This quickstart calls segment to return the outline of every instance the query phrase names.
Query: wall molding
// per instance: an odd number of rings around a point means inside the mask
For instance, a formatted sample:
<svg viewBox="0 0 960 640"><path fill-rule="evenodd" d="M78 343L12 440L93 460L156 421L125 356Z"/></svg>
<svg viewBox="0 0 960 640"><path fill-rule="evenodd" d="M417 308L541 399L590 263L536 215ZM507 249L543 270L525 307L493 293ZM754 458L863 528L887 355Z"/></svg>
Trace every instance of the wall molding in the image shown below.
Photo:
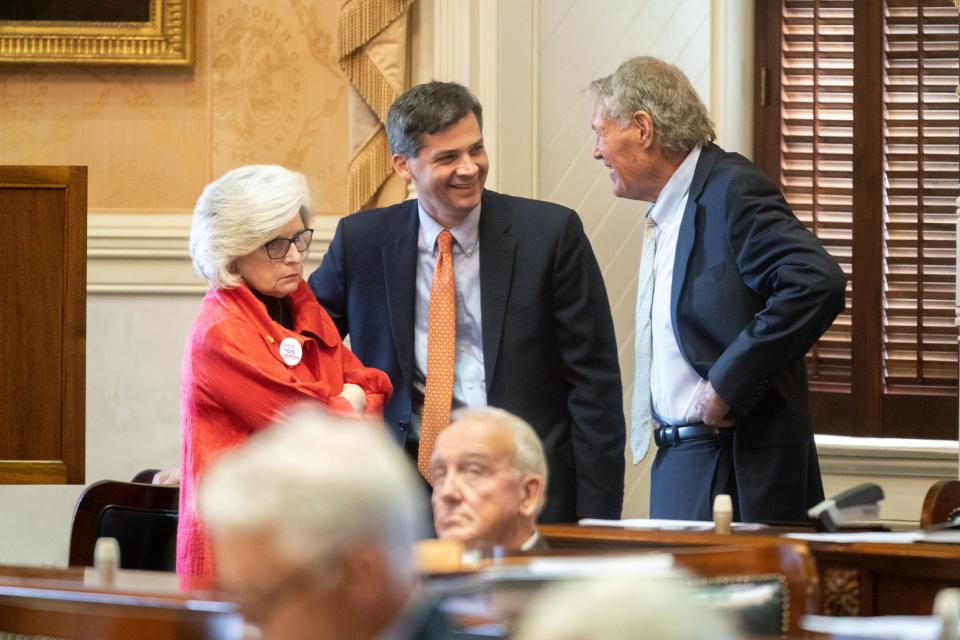
<svg viewBox="0 0 960 640"><path fill-rule="evenodd" d="M471 67L471 4L460 0L433 0L433 65L434 79L444 81L453 81L470 87Z"/></svg>
<svg viewBox="0 0 960 640"><path fill-rule="evenodd" d="M817 435L816 440L822 475L858 475L876 477L902 477L948 479L958 479L958 443L954 441L936 441L900 439L861 438Z"/></svg>
<svg viewBox="0 0 960 640"><path fill-rule="evenodd" d="M208 289L207 284L194 275L189 255L188 244L192 214L136 214L92 213L88 215L87 242L87 294L126 294L185 295L202 294ZM312 223L315 233L305 273L316 267L333 237L339 217L333 216L316 216Z"/></svg>
<svg viewBox="0 0 960 640"><path fill-rule="evenodd" d="M484 109L484 142L491 168L488 173L487 182L488 189L498 190L499 178L499 127L500 115L499 66L500 62L499 25L499 1L486 0L477 4L474 56L476 77L475 82L475 92Z"/></svg>
<svg viewBox="0 0 960 640"><path fill-rule="evenodd" d="M725 150L738 152L749 158L753 157L753 107L754 0L741 0L734 3L712 0L711 5L711 85L710 110L718 135L717 141Z"/></svg>

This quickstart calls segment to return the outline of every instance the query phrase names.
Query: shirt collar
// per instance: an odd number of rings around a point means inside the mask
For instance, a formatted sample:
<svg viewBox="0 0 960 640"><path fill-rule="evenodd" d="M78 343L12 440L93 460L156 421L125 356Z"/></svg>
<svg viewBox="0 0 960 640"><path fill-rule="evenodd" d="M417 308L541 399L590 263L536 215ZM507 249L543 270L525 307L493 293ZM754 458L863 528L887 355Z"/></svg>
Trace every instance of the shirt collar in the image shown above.
<svg viewBox="0 0 960 640"><path fill-rule="evenodd" d="M481 205L477 204L460 225L449 229L455 240L467 257L471 257L477 246L479 233L478 229ZM420 226L420 232L419 236L421 248L426 248L432 252L436 245L437 236L444 228L426 212L421 203L418 200L418 211Z"/></svg>
<svg viewBox="0 0 960 640"><path fill-rule="evenodd" d="M520 551L529 551L533 549L538 543L541 537L538 530L535 529L531 535L521 546Z"/></svg>
<svg viewBox="0 0 960 640"><path fill-rule="evenodd" d="M680 202L689 192L702 147L698 144L689 153L665 185L648 214L656 223L660 227L671 224L683 213L677 210Z"/></svg>

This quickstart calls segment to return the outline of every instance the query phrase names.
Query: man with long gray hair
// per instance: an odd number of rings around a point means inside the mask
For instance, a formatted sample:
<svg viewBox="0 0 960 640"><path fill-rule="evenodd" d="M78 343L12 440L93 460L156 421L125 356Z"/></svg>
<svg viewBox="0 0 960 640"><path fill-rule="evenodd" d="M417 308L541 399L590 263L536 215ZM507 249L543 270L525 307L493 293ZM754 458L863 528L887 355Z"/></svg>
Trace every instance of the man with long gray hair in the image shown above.
<svg viewBox="0 0 960 640"><path fill-rule="evenodd" d="M616 196L654 203L647 211L638 289L631 444L635 464L645 456L652 430L658 449L651 475L651 517L710 520L713 497L721 493L732 494L735 518L752 521L806 521L806 509L824 498L811 425L804 356L844 306L845 277L835 260L793 214L779 189L742 156L724 151L712 142L716 135L706 109L687 78L675 67L649 56L626 60L614 73L591 83L596 102L592 125L597 137L593 156L608 167Z"/></svg>
<svg viewBox="0 0 960 640"><path fill-rule="evenodd" d="M389 426L429 481L429 462L437 436L449 424L451 409L491 405L511 411L533 425L543 442L553 476L543 514L545 522L569 522L581 517L618 518L622 507L624 427L620 373L610 308L599 267L577 213L559 205L498 194L484 188L489 165L482 134L482 109L474 95L457 83L431 82L413 87L397 99L388 113L387 128L396 173L417 187L417 199L343 218L321 266L309 279L310 286L364 364L387 372L395 389L383 412Z"/></svg>

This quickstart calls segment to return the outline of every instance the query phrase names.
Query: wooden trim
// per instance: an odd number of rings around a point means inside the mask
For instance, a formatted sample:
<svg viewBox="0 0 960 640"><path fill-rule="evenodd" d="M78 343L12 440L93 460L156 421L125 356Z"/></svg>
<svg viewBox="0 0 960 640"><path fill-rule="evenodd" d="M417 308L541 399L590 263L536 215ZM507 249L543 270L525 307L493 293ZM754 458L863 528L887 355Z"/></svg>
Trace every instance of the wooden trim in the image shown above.
<svg viewBox="0 0 960 640"><path fill-rule="evenodd" d="M188 250L188 242L192 216L188 213L142 214L104 213L92 213L89 217L87 246L88 250L87 295L174 295L203 296L208 285L194 274ZM334 234L341 215L315 215L310 224L315 230L309 256L305 264L305 274L311 273L319 264Z"/></svg>
<svg viewBox="0 0 960 640"><path fill-rule="evenodd" d="M856 433L853 419L854 411L850 408L856 405L849 390L841 389L836 390L812 389L810 393L811 412L815 433L835 435L867 435Z"/></svg>
<svg viewBox="0 0 960 640"><path fill-rule="evenodd" d="M11 460L0 460L0 484L63 484L68 482L68 467L63 461L53 460L44 461L38 460L27 461Z"/></svg>
<svg viewBox="0 0 960 640"><path fill-rule="evenodd" d="M64 292L63 325L63 390L62 441L61 458L66 465L67 475L66 482L70 484L83 484L85 480L85 430L86 300L86 268L87 166L67 167L68 176L66 191L67 228L65 237L67 241Z"/></svg>
<svg viewBox="0 0 960 640"><path fill-rule="evenodd" d="M853 225L857 232L857 240L853 246L853 301L852 394L855 399L848 434L875 437L883 435L882 428L881 398L883 389L883 299L883 270L878 266L883 264L883 82L883 11L878 11L874 0L854 0L854 75L859 78L876 78L876 82L854 82L854 94L853 151L854 157L853 180L856 187L853 194Z"/></svg>
<svg viewBox="0 0 960 640"><path fill-rule="evenodd" d="M780 115L781 106L780 83L781 62L780 57L781 3L760 0L755 6L755 28L756 38L754 62L754 130L753 134L754 154L754 163L776 184L780 184Z"/></svg>
<svg viewBox="0 0 960 640"><path fill-rule="evenodd" d="M953 393L942 395L932 395L928 393L892 393L888 390L881 400L882 420L882 433L884 437L915 438L921 437L932 439L955 440L957 436L957 396ZM945 388L944 392L951 391Z"/></svg>

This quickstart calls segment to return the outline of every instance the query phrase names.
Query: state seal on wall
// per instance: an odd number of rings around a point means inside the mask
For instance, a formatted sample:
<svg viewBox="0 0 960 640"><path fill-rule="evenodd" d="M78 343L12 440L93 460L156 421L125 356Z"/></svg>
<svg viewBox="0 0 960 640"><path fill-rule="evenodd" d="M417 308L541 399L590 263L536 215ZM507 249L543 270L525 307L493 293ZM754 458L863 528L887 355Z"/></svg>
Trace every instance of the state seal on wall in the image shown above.
<svg viewBox="0 0 960 640"><path fill-rule="evenodd" d="M289 137L297 133L296 118L300 88L300 64L290 31L276 10L257 5L245 3L236 8L231 8L216 17L212 38L211 62L213 141L215 151L221 145L230 149L235 160L249 162L279 148Z"/></svg>

